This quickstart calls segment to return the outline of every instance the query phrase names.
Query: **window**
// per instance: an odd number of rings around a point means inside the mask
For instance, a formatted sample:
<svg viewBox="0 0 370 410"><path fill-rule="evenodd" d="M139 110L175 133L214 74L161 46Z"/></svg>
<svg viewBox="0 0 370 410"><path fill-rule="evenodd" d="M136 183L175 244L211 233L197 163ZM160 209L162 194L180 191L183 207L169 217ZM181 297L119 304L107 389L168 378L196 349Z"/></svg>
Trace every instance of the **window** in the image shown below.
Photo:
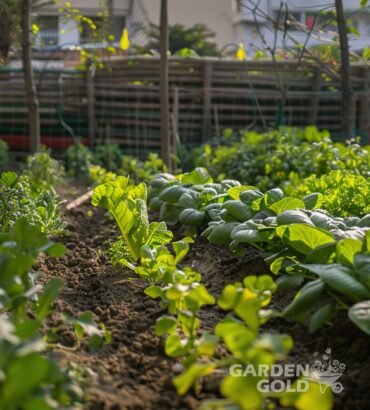
<svg viewBox="0 0 370 410"><path fill-rule="evenodd" d="M58 46L58 17L54 16L39 16L37 19L37 24L39 28L37 39L38 42L41 47L50 46Z"/></svg>
<svg viewBox="0 0 370 410"><path fill-rule="evenodd" d="M103 27L103 18L101 17L87 17L81 22L80 35L80 43L91 43L99 41L97 38Z"/></svg>

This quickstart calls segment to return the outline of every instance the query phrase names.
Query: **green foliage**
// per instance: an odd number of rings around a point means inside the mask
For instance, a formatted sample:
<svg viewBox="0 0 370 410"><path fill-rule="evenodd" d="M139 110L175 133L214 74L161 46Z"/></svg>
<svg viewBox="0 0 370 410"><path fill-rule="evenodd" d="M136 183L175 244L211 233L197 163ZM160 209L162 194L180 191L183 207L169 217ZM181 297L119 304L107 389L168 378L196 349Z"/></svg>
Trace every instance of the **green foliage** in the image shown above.
<svg viewBox="0 0 370 410"><path fill-rule="evenodd" d="M101 166L101 167L105 168L109 171L117 172L121 164L121 159L123 155L121 150L118 144L105 144L103 145L99 145L95 147L94 154L94 163Z"/></svg>
<svg viewBox="0 0 370 410"><path fill-rule="evenodd" d="M0 363L0 372L2 376L0 382L0 399L1 407L12 410L23 408L31 408L66 409L83 400L83 394L80 387L70 376L67 371L61 370L52 359L43 356L40 352L46 348L45 340L41 338L39 331L52 310L54 300L63 282L58 279L51 279L44 287L35 283L38 276L30 272L40 252L46 252L52 256L62 256L66 250L63 245L51 242L38 228L29 224L25 218L19 218L9 233L0 236L0 296L0 348L4 355Z"/></svg>
<svg viewBox="0 0 370 410"><path fill-rule="evenodd" d="M65 175L65 171L63 165L58 161L52 158L49 150L43 149L43 150L33 155L28 157L26 162L27 164L24 174L28 176L33 191L40 191L56 184L61 184Z"/></svg>
<svg viewBox="0 0 370 410"><path fill-rule="evenodd" d="M286 188L286 192L289 192L296 196L299 195L306 195L314 192L318 192L322 194L322 203L328 211L334 214L342 216L361 216L370 213L370 179L350 171L339 171L332 171L318 178L316 175L311 175L297 185L291 185Z"/></svg>
<svg viewBox="0 0 370 410"><path fill-rule="evenodd" d="M245 278L243 282L226 286L218 301L219 307L233 313L218 323L214 332L201 332L200 310L203 306L215 304L215 299L200 282L201 275L188 266L182 267L181 263L189 251L189 239L170 243L173 237L163 222L153 222L148 225L148 217L145 205L146 189L145 184L129 185L127 177L118 177L115 181L97 187L92 198L93 205L99 205L109 210L115 218L121 230L122 239L118 247L121 253L123 241L131 256L118 262L128 267L143 279L152 284L144 290L146 294L153 299L159 299L162 307L167 312L156 321L155 331L158 336L165 336L165 353L171 357L183 358L184 371L174 378L173 382L179 395L186 394L192 386L196 389L200 380L218 370L224 375L221 384L221 394L229 399L231 404L238 404L244 409L252 396L256 397L254 408L263 408L269 395L256 390L258 378L238 379L227 375L230 365L237 363L243 365L251 364L256 365L263 364L272 365L276 360L283 359L292 347L292 339L286 335L260 333L260 326L278 313L270 309L266 309L277 287L270 276L252 276ZM180 175L179 180L185 184L210 184L211 180L205 169L197 169L191 173ZM230 180L227 184L234 198L238 196L238 190ZM164 179L156 181L154 185L167 184L168 180ZM220 358L219 352L225 346L227 350ZM239 391L239 383L243 383L243 392Z"/></svg>
<svg viewBox="0 0 370 410"><path fill-rule="evenodd" d="M93 162L93 153L84 145L79 143L72 145L67 149L66 154L66 162L67 172L68 176L73 177L78 177L88 181L89 177L89 168Z"/></svg>
<svg viewBox="0 0 370 410"><path fill-rule="evenodd" d="M145 161L142 161L135 157L126 155L122 156L119 171L122 174L130 176L136 183L142 181L146 182L151 180L153 177L159 173L167 172L167 168L162 159L155 153L149 153Z"/></svg>
<svg viewBox="0 0 370 410"><path fill-rule="evenodd" d="M2 232L8 231L20 217L25 217L29 223L39 228L42 232L51 233L58 232L64 228L65 224L60 217L59 212L60 203L54 190L51 186L39 187L39 191L33 191L30 178L24 175L20 176L13 172L3 172L0 178L0 227Z"/></svg>
<svg viewBox="0 0 370 410"><path fill-rule="evenodd" d="M219 54L216 43L210 41L215 37L215 33L209 29L203 24L196 24L193 26L188 28L180 24L169 25L169 51L173 54L180 52L180 55L185 53L186 57L191 56L195 53L200 56L215 56ZM151 24L147 32L148 42L144 47L139 47L137 52L145 54L150 52L153 50L159 53L160 45L160 33L159 28L156 24ZM184 52L186 49L191 51L190 55Z"/></svg>
<svg viewBox="0 0 370 410"><path fill-rule="evenodd" d="M328 173L332 170L350 170L366 177L370 174L370 152L363 148L355 141L350 141L346 145L332 142L328 133L324 131L319 131L314 127L306 127L305 129L283 128L278 131L273 131L263 134L250 131L243 134L240 139L234 137L229 133L224 139L224 144L213 149L210 145L203 146L203 152L196 164L208 168L212 176L219 180L227 178L232 178L244 183L254 185L264 190L278 186L283 188L290 183L296 185L301 180L314 174L319 177Z"/></svg>
<svg viewBox="0 0 370 410"><path fill-rule="evenodd" d="M0 169L7 163L8 159L8 146L6 142L2 140L0 140Z"/></svg>
<svg viewBox="0 0 370 410"><path fill-rule="evenodd" d="M166 228L164 223L149 223L146 204L147 193L145 184L141 183L136 186L129 184L129 178L119 176L115 181L106 183L95 188L92 198L92 204L95 206L101 206L107 209L115 219L120 229L131 257L134 261L139 260L141 249L144 245L149 246L159 246L171 240L172 236Z"/></svg>

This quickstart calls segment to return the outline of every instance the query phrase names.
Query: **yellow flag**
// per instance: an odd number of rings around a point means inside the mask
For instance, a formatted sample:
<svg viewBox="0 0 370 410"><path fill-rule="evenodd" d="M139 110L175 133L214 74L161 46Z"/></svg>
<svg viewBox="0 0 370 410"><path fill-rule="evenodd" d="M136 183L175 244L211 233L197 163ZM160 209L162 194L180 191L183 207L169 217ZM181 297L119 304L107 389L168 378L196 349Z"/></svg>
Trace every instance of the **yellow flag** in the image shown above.
<svg viewBox="0 0 370 410"><path fill-rule="evenodd" d="M130 40L129 42L128 32L126 28L124 28L122 32L122 35L120 39L120 48L123 50L128 50L130 46Z"/></svg>
<svg viewBox="0 0 370 410"><path fill-rule="evenodd" d="M238 60L245 61L247 59L247 55L245 51L244 46L242 43L239 43L239 46L236 52L236 55L235 55Z"/></svg>

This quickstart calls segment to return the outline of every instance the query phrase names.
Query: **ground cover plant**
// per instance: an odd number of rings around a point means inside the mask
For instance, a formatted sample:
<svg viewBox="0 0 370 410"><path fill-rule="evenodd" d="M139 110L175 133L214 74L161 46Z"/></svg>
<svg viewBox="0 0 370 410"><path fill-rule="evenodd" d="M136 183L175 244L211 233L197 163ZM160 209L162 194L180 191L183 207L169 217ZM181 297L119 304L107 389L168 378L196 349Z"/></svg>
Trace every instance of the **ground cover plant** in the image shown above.
<svg viewBox="0 0 370 410"><path fill-rule="evenodd" d="M318 409L347 409L355 401L357 408L367 408L367 387L358 378L358 373L365 374L368 361L370 294L369 274L370 236L368 152L354 141L347 145L338 145L327 139L328 135L310 127L304 131L286 130L268 134L247 133L237 149L248 150L245 140L252 139L251 152L264 151L262 139L267 138L273 155L262 157L257 170L251 170L255 163L250 159L243 164L248 179L231 178L230 169L217 162L218 172L208 153L207 165L171 175L156 154L149 155L145 161L121 154L119 148L103 146L94 152L80 146L71 147L66 174L79 179L76 186L70 179L66 184L63 168L46 150L29 158L23 173L5 172L1 176L2 235L0 239L1 295L2 346L14 352L1 369L6 375L6 382L0 381L0 401L13 408L143 408L149 403L152 408L253 409L277 408ZM315 365L320 350L329 358L330 345L345 358L338 371L343 372L347 362L349 373L343 375L344 392L340 383L323 390L316 368L284 378L283 391L272 391L274 367L294 363ZM14 360L22 371L25 365L18 354L31 344L29 359L37 369L46 369L33 385L10 397ZM219 148L216 158L235 159L234 146ZM267 375L247 372L260 366L267 369ZM85 171L78 176L75 171L81 156ZM49 241L50 234L58 234L63 245ZM92 193L92 207L81 200ZM280 161L285 155L289 159L286 171ZM305 391L294 391L301 383L308 383ZM273 167L271 183L268 164ZM53 187L60 183L57 196ZM63 203L64 197L69 199L67 208ZM35 243L22 238L34 237Z"/></svg>
<svg viewBox="0 0 370 410"><path fill-rule="evenodd" d="M51 324L50 319L54 312L55 300L63 285L63 281L55 276L46 282L42 277L41 273L35 270L36 261L45 253L54 258L62 257L66 251L65 245L49 240L48 235L60 233L66 226L59 213L60 201L51 184L63 175L62 166L50 157L48 152L40 152L27 160L27 166L23 175L18 176L15 172L2 172L0 179L0 223L1 229L0 244L0 344L2 353L0 363L0 398L1 408L13 410L20 409L60 409L81 408L85 395L83 388L85 383L78 370L69 365L62 366L47 353L52 345L62 349L77 349L83 340L91 349L96 350L109 340L109 334L104 327L95 325L91 312L84 312L75 317L63 314L59 316L58 325ZM74 333L77 342L76 346L65 346L60 337L61 326L68 328Z"/></svg>
<svg viewBox="0 0 370 410"><path fill-rule="evenodd" d="M202 275L187 266L180 267L181 261L189 251L189 239L173 242L171 251L168 246L172 239L172 233L168 231L164 222L149 222L146 206L146 184L130 185L127 177L118 177L115 181L106 183L95 188L92 200L93 206L101 206L107 209L115 219L120 229L127 252L122 252L120 263L129 268L150 284L144 291L149 297L160 300L162 307L168 312L157 320L155 328L158 336L168 335L165 342L165 351L170 357L183 357L184 371L174 379L174 384L179 394L185 394L193 386L197 386L198 380L213 373L216 369L220 369L223 376L220 387L221 394L228 400L205 402L201 408L212 408L219 405L223 408L237 404L243 409L262 408L269 402L269 395L257 391L257 384L261 378L251 377L239 379L231 376L226 369L238 362L242 367L249 364L270 366L283 357L291 350L292 340L288 335L260 333L259 327L274 313L263 308L268 306L272 293L277 287L270 276L248 276L243 282L228 285L221 294L218 304L223 310L232 310L235 316L229 316L217 324L214 333L206 332L199 333L201 323L199 312L204 305L214 304L215 300L199 281ZM292 405L306 399L310 402L315 394L315 387L311 387L309 391L298 395L292 400L284 395L271 394L271 398L280 398L281 404L288 403ZM223 342L228 350L228 355L219 358L217 351ZM332 397L328 394L323 396L326 408L330 408ZM308 399L301 398L308 395Z"/></svg>
<svg viewBox="0 0 370 410"><path fill-rule="evenodd" d="M286 184L297 184L303 179L314 175L318 177L327 174L332 170L350 170L365 177L369 176L370 153L368 148L359 145L358 140L350 140L345 143L334 143L327 131L320 131L314 127L306 127L305 129L285 128L265 133L258 133L254 131L241 132L241 135L235 135L230 129L225 135L222 145L206 145L194 153L193 158L198 158L193 165L207 168L216 181L223 179L235 179L244 184L254 185L263 190L278 187L284 188Z"/></svg>

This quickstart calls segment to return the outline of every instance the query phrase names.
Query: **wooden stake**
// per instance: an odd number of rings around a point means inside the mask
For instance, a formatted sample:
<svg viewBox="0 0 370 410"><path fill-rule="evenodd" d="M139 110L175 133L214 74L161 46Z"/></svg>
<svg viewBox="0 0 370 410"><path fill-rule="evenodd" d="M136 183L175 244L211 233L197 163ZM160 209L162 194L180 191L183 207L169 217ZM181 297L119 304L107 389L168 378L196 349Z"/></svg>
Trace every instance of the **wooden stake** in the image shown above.
<svg viewBox="0 0 370 410"><path fill-rule="evenodd" d="M161 115L161 152L162 158L167 167L171 168L170 153L170 135L169 112L169 95L168 72L168 50L169 46L168 27L168 0L161 0L160 23L160 93Z"/></svg>

